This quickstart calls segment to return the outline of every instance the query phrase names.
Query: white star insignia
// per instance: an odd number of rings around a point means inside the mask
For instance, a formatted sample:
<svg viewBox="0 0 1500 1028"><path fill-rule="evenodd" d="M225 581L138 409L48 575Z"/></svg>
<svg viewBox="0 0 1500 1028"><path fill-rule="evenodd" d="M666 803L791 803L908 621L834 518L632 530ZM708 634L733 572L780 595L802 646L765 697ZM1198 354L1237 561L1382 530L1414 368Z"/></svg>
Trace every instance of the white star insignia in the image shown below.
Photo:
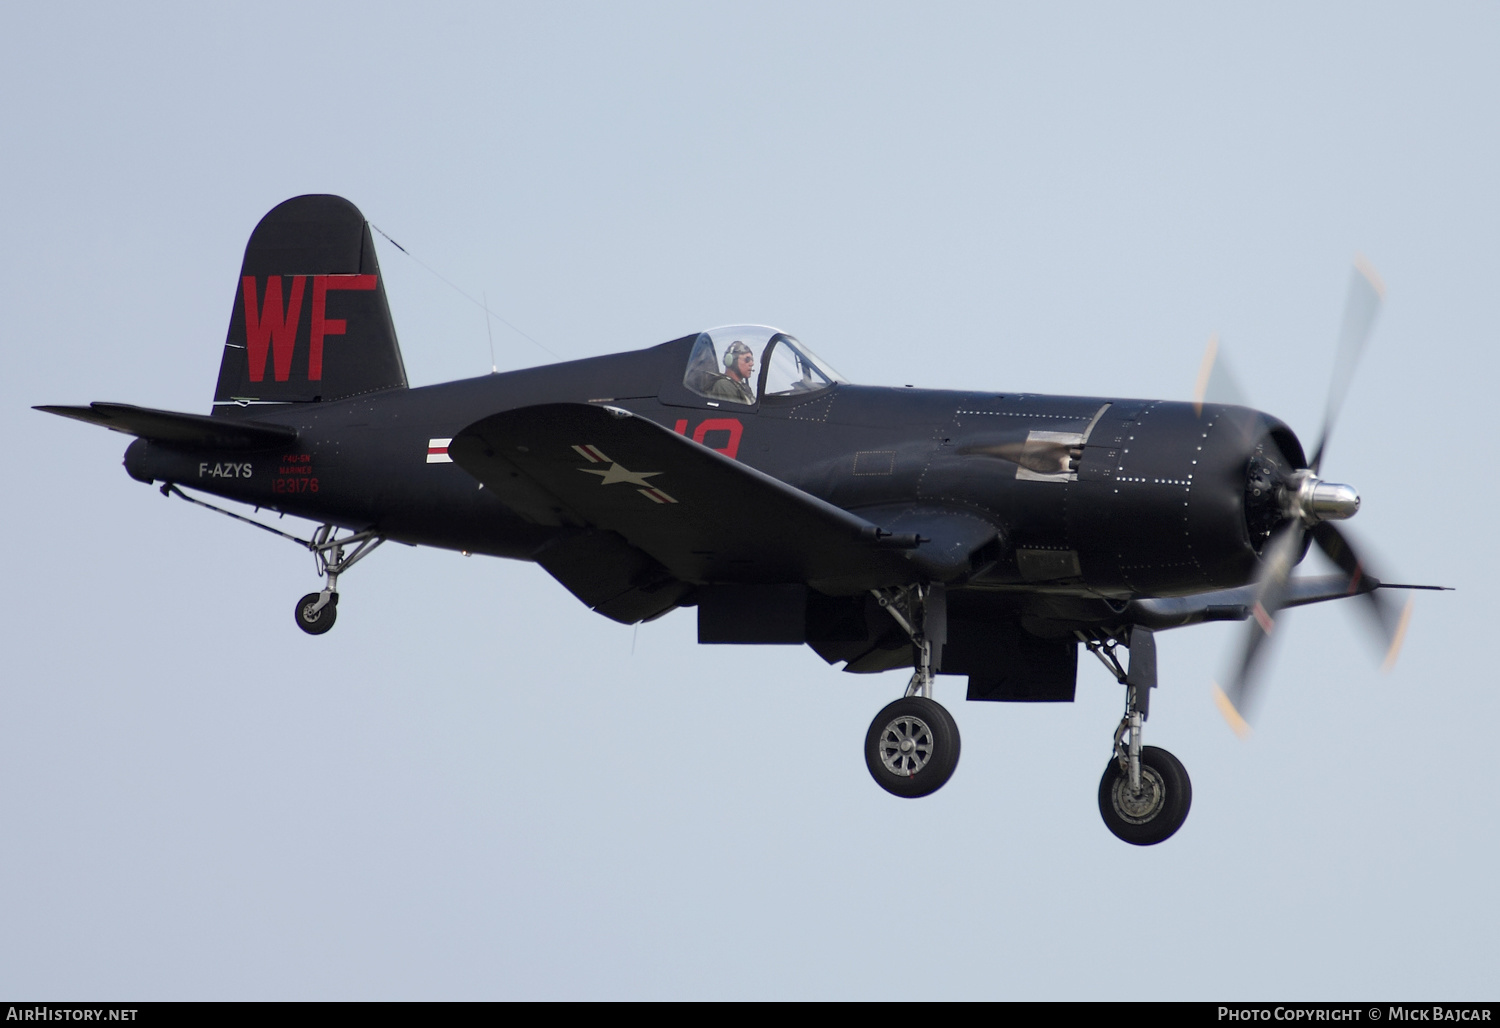
<svg viewBox="0 0 1500 1028"><path fill-rule="evenodd" d="M601 485L625 483L636 486L639 493L658 504L677 504L676 499L648 483L647 479L663 474L662 472L633 472L609 458L600 450L591 444L573 445L575 451L592 463L609 463L610 467L606 470L593 468L578 468L578 470L599 476Z"/></svg>
<svg viewBox="0 0 1500 1028"><path fill-rule="evenodd" d="M602 470L591 468L578 468L583 472L601 476L601 485L624 483L645 487L649 486L647 479L661 474L661 472L632 472L616 462L612 462L608 470Z"/></svg>

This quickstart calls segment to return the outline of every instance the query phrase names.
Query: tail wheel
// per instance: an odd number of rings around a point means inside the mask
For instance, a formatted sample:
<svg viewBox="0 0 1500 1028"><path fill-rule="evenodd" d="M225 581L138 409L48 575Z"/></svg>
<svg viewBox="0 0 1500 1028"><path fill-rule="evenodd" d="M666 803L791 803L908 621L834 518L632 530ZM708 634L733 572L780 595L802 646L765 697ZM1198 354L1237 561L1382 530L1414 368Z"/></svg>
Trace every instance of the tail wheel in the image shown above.
<svg viewBox="0 0 1500 1028"><path fill-rule="evenodd" d="M876 783L891 794L906 798L926 796L940 789L954 773L960 753L959 730L951 714L934 700L918 696L900 698L881 710L870 726L865 744L867 766Z"/></svg>
<svg viewBox="0 0 1500 1028"><path fill-rule="evenodd" d="M337 592L331 595L328 602L320 609L316 609L322 593L314 592L306 595L298 601L295 610L295 617L298 627L308 634L315 635L324 634L332 628L336 619Z"/></svg>
<svg viewBox="0 0 1500 1028"><path fill-rule="evenodd" d="M1104 822L1111 832L1127 843L1144 846L1160 843L1175 833L1184 822L1190 809L1192 796L1190 779L1183 765L1169 751L1147 745L1141 749L1141 788L1137 793L1131 789L1128 776L1113 758L1107 766L1099 787L1099 806Z"/></svg>

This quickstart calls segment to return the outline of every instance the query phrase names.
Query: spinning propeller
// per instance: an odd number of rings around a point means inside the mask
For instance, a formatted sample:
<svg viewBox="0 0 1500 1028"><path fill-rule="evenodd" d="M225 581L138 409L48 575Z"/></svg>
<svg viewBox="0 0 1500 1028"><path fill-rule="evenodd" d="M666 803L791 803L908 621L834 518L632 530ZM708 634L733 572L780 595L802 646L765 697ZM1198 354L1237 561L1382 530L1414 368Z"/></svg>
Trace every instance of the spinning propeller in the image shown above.
<svg viewBox="0 0 1500 1028"><path fill-rule="evenodd" d="M1354 516L1361 502L1354 488L1322 480L1318 475L1335 425L1357 365L1371 333L1385 289L1374 269L1357 257L1349 291L1321 433L1308 467L1291 469L1282 454L1257 455L1250 461L1247 497L1263 497L1260 515L1276 525L1262 547L1262 569L1254 585L1254 597L1238 660L1233 666L1226 688L1215 685L1215 697L1221 713L1241 738L1250 733L1245 714L1252 708L1269 639L1287 602L1290 573L1308 546L1308 537L1348 577L1349 595L1358 597L1385 650L1385 669L1394 665L1411 615L1411 600L1402 608L1379 589L1380 583L1336 522ZM1218 351L1217 340L1211 340L1198 381L1195 401L1200 407L1206 397L1219 402L1244 403Z"/></svg>

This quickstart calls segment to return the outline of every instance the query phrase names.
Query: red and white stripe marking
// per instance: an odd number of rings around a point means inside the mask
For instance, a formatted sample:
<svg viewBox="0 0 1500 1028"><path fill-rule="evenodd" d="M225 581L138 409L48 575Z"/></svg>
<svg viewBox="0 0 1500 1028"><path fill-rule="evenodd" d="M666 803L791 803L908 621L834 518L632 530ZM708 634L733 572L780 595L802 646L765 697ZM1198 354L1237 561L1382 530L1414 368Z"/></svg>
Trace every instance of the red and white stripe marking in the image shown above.
<svg viewBox="0 0 1500 1028"><path fill-rule="evenodd" d="M452 459L447 450L452 440L448 438L435 438L429 440L427 452L426 462L430 464L441 463L453 463Z"/></svg>
<svg viewBox="0 0 1500 1028"><path fill-rule="evenodd" d="M652 487L638 489L638 492L659 504L674 504L678 502L677 500L659 489Z"/></svg>
<svg viewBox="0 0 1500 1028"><path fill-rule="evenodd" d="M589 444L583 445L574 445L573 449L592 463L614 463L594 446Z"/></svg>

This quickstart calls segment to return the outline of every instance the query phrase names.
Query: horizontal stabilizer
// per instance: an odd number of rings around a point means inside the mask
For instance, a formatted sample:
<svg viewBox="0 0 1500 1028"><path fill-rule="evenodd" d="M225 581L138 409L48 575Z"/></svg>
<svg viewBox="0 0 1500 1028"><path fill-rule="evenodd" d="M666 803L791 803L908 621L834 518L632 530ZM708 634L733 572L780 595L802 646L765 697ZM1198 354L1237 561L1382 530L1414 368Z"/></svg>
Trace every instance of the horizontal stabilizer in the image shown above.
<svg viewBox="0 0 1500 1028"><path fill-rule="evenodd" d="M164 444L207 449L259 450L276 448L296 440L297 432L293 428L248 421L235 421L194 414L157 410L122 404L96 402L86 406L42 405L34 409L98 425L120 432Z"/></svg>
<svg viewBox="0 0 1500 1028"><path fill-rule="evenodd" d="M915 577L905 548L914 542L890 535L868 521L646 419L620 409L581 404L550 404L505 411L472 424L454 437L448 449L454 461L504 498L518 475L555 500L554 514L567 521L615 533L684 582L802 582L832 594L853 594L878 585L903 584Z"/></svg>

